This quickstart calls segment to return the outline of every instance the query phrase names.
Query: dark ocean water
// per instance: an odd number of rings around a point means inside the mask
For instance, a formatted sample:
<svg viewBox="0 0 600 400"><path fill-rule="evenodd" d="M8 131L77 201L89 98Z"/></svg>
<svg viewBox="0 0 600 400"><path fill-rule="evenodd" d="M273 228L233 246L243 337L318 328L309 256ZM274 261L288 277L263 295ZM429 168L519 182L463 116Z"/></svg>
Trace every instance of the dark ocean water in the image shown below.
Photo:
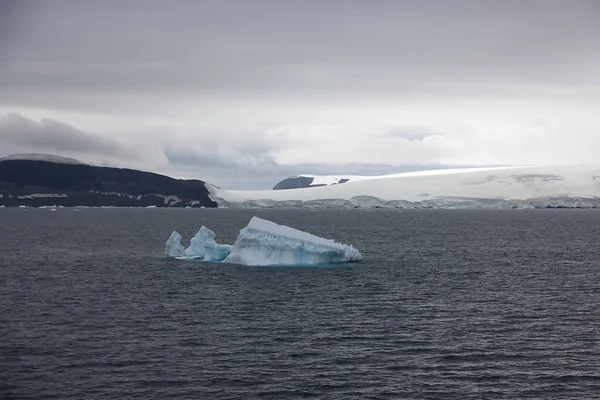
<svg viewBox="0 0 600 400"><path fill-rule="evenodd" d="M69 399L277 399L300 398L341 399L389 399L599 398L600 392L600 211L572 210L462 211L285 211L125 209L58 209L0 209L0 399ZM214 230L220 243L231 243L253 214L356 246L366 259L345 267L313 268L249 267L177 261L161 257L164 242L174 228L187 240L203 224Z"/></svg>

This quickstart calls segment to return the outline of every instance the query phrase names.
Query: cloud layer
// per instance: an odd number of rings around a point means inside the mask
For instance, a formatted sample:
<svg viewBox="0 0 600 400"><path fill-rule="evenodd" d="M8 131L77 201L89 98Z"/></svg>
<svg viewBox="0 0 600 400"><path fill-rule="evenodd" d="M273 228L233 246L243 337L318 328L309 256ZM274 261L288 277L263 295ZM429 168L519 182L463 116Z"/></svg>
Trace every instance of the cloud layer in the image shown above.
<svg viewBox="0 0 600 400"><path fill-rule="evenodd" d="M52 153L72 153L95 154L113 157L126 157L132 155L122 144L115 140L91 134L68 124L46 118L38 122L25 117L18 113L11 113L0 117L0 143L4 150L12 146L33 149L41 152Z"/></svg>
<svg viewBox="0 0 600 400"><path fill-rule="evenodd" d="M1 155L25 149L75 154L99 162L207 179L226 187L270 187L286 175L372 168L393 172L414 166L528 164L595 162L600 128L600 23L600 3L594 0L472 1L369 1L365 0L284 2L267 0L173 1L148 0L85 2L60 0L0 1L0 130Z"/></svg>

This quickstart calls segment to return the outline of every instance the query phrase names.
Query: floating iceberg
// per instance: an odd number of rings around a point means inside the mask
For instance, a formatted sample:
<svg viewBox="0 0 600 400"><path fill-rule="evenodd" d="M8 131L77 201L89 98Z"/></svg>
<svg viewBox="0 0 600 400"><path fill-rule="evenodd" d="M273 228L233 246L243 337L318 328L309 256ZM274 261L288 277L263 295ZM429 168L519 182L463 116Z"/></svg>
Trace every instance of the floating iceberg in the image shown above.
<svg viewBox="0 0 600 400"><path fill-rule="evenodd" d="M362 256L359 251L352 246L338 243L332 240L323 238L292 228L274 223L254 216L247 226L241 230L234 244L226 245L216 243L214 232L203 226L191 240L188 248L184 249L181 243L181 235L174 231L166 242L165 255L181 259L201 259L205 261L220 262L256 266L283 265L316 265L348 262L361 260Z"/></svg>
<svg viewBox="0 0 600 400"><path fill-rule="evenodd" d="M171 257L187 257L186 251L181 244L182 237L177 231L173 231L166 243L165 248L165 254Z"/></svg>
<svg viewBox="0 0 600 400"><path fill-rule="evenodd" d="M223 261L230 253L232 245L222 245L217 243L214 239L216 237L215 233L206 227L202 226L198 232L190 241L190 246L185 251L187 256L189 257L202 259L206 261Z"/></svg>

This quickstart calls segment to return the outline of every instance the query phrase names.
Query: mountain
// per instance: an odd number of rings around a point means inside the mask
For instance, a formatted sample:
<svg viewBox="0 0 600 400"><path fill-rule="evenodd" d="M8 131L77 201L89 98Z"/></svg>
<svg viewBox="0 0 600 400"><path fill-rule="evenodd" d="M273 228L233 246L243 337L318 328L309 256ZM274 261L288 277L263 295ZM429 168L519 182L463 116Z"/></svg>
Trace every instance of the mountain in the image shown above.
<svg viewBox="0 0 600 400"><path fill-rule="evenodd" d="M435 174L438 175L455 173L474 172L484 170L489 170L504 167L496 167L480 168L474 168L447 169L435 170L424 170L374 176L354 175L320 175L304 174L292 176L281 181L273 187L273 190L293 189L333 185L345 183L351 181L355 181L373 179L392 178L399 177L418 176Z"/></svg>
<svg viewBox="0 0 600 400"><path fill-rule="evenodd" d="M366 177L356 176L323 176L303 174L290 177L283 180L276 184L273 188L273 190L277 190L294 189L312 187L333 185L347 182L351 180L360 179Z"/></svg>
<svg viewBox="0 0 600 400"><path fill-rule="evenodd" d="M166 176L138 170L93 166L84 164L76 160L56 156L38 155L28 158L24 154L0 159L0 205L11 206L99 206L144 207L148 206L167 207L217 207L216 203L210 199L208 191L203 181L197 180L179 180Z"/></svg>
<svg viewBox="0 0 600 400"><path fill-rule="evenodd" d="M569 208L600 208L600 165L571 165L567 166L470 168L411 172L352 180L343 184L295 189L281 190L247 191L225 190L207 184L211 196L220 206L237 207L312 208L532 208L564 207Z"/></svg>

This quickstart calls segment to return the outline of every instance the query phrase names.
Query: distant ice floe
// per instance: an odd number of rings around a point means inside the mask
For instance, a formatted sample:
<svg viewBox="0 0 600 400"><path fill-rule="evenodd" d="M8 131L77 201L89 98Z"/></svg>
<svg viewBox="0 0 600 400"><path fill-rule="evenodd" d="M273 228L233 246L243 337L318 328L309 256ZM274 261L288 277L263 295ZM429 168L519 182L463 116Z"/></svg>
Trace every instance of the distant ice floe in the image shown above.
<svg viewBox="0 0 600 400"><path fill-rule="evenodd" d="M230 245L218 244L215 240L215 233L203 226L190 241L190 245L186 250L181 244L182 237L178 232L174 231L166 242L165 249L165 255L181 259L200 259L205 261L229 263L256 266L270 266L274 265L291 266L299 266L333 264L362 260L362 256L358 250L352 246L338 243L332 240L323 238L289 227L277 224L254 216L247 226L241 230L234 244Z"/></svg>

